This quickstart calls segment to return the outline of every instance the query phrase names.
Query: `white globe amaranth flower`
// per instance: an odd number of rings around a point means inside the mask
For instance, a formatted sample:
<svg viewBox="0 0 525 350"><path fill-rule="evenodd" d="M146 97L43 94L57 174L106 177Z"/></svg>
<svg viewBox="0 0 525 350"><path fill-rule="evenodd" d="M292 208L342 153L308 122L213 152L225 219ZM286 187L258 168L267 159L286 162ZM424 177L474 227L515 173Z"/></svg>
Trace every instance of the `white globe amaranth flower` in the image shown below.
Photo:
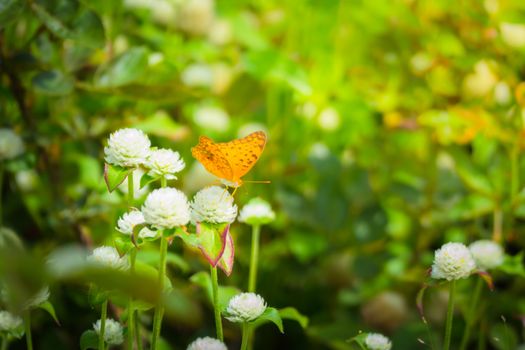
<svg viewBox="0 0 525 350"><path fill-rule="evenodd" d="M182 192L174 188L167 187L154 190L147 197L142 207L142 212L147 223L156 228L161 229L174 228L174 227L186 225L190 219L190 207L186 195Z"/></svg>
<svg viewBox="0 0 525 350"><path fill-rule="evenodd" d="M500 24L500 30L502 39L504 43L511 47L518 49L525 48L525 24L519 23L512 23L504 22Z"/></svg>
<svg viewBox="0 0 525 350"><path fill-rule="evenodd" d="M191 219L192 223L205 222L216 224L223 223L232 223L235 219L237 215L237 207L234 203L233 198L227 190L219 186L211 186L201 190L195 195L191 204Z"/></svg>
<svg viewBox="0 0 525 350"><path fill-rule="evenodd" d="M391 341L385 336L381 334L377 333L369 333L366 338L365 340L365 344L368 350L390 350L392 346Z"/></svg>
<svg viewBox="0 0 525 350"><path fill-rule="evenodd" d="M190 344L187 348L187 350L227 350L227 348L225 344L219 340L214 338L208 337L204 337L202 338L198 338Z"/></svg>
<svg viewBox="0 0 525 350"><path fill-rule="evenodd" d="M23 321L21 317L14 315L7 311L3 310L1 311L0 312L0 331L5 332L9 332L14 330L17 328L22 326Z"/></svg>
<svg viewBox="0 0 525 350"><path fill-rule="evenodd" d="M25 303L24 308L27 309L33 308L38 306L45 302L49 299L50 293L49 289L47 286L42 288Z"/></svg>
<svg viewBox="0 0 525 350"><path fill-rule="evenodd" d="M432 268L431 277L437 279L456 280L469 277L472 274L476 267L474 259L469 249L463 243L445 243L440 249L436 250Z"/></svg>
<svg viewBox="0 0 525 350"><path fill-rule="evenodd" d="M190 65L183 70L181 74L181 79L184 84L191 87L211 87L213 83L214 78L214 74L211 66L205 64L199 63L195 63Z"/></svg>
<svg viewBox="0 0 525 350"><path fill-rule="evenodd" d="M257 225L266 224L272 222L275 218L275 213L272 209L269 203L262 199L257 197L258 198L252 198L241 210L239 216L238 221L246 223L250 225Z"/></svg>
<svg viewBox="0 0 525 350"><path fill-rule="evenodd" d="M10 129L2 128L0 131L0 160L12 159L20 155L24 152L25 148L24 144L20 136L18 136L15 132Z"/></svg>
<svg viewBox="0 0 525 350"><path fill-rule="evenodd" d="M88 256L88 261L99 265L113 268L118 269L128 269L128 262L124 257L120 257L119 253L114 247L106 246L101 246L93 250L92 254Z"/></svg>
<svg viewBox="0 0 525 350"><path fill-rule="evenodd" d="M215 4L214 0L185 0L180 9L178 16L178 26L185 32L195 35L199 35L206 34L213 24L215 14L214 10Z"/></svg>
<svg viewBox="0 0 525 350"><path fill-rule="evenodd" d="M253 293L242 293L237 295L230 299L228 306L226 310L226 318L231 321L240 323L253 321L262 315L266 309L267 306L265 301L260 295Z"/></svg>
<svg viewBox="0 0 525 350"><path fill-rule="evenodd" d="M495 268L499 266L503 263L504 257L504 252L502 247L497 243L493 241L489 240L479 240L469 245L469 248L478 268L484 270Z"/></svg>
<svg viewBox="0 0 525 350"><path fill-rule="evenodd" d="M105 320L104 335L104 340L107 344L112 345L117 345L122 344L124 340L123 333L123 329L122 325L118 322L110 318ZM94 330L98 334L100 334L101 320L97 320L93 325Z"/></svg>
<svg viewBox="0 0 525 350"><path fill-rule="evenodd" d="M116 230L126 235L132 235L134 227L146 223L144 216L141 211L137 210L132 210L122 215L118 220ZM152 237L156 236L157 232L146 227L143 227L138 234L140 238Z"/></svg>
<svg viewBox="0 0 525 350"><path fill-rule="evenodd" d="M108 144L104 149L105 157L105 161L110 164L125 167L136 167L145 163L149 154L151 143L147 135L140 130L131 128L127 128L118 130L111 134L108 140Z"/></svg>
<svg viewBox="0 0 525 350"><path fill-rule="evenodd" d="M168 149L157 149L151 151L149 155L147 160L146 165L149 170L148 175L155 177L163 177L169 180L172 179L178 179L174 174L179 172L185 168L185 164L181 157L179 153Z"/></svg>

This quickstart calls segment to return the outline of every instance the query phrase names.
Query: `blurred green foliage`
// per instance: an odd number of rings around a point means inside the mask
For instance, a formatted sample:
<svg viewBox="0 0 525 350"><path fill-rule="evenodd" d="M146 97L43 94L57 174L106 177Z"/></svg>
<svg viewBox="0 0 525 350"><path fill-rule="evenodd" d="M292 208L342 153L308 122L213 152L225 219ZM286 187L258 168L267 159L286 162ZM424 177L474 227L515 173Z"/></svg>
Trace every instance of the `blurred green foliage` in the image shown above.
<svg viewBox="0 0 525 350"><path fill-rule="evenodd" d="M374 0L281 1L143 0L110 1L45 0L0 0L0 125L15 129L25 140L27 153L5 164L7 172L2 190L4 225L13 229L37 260L74 243L89 248L114 240L116 219L125 209L122 190L108 193L103 180L103 146L108 133L127 125L148 132L155 145L180 151L188 166L173 184L191 195L210 182L191 157L190 149L202 134L223 142L261 128L270 135L264 154L247 179L272 181L270 185L246 184L236 194L239 206L257 194L271 202L279 217L262 231L259 291L273 307L293 306L311 319L305 332L294 322L284 321L286 336L269 326L260 328L255 348L304 349L350 349L353 345L345 341L362 331L379 330L393 337L394 349L418 349L430 343L429 332L416 313L415 297L431 264L433 250L449 239L466 243L488 237L503 243L510 258L494 275L496 290L484 299L478 339L486 348L511 349L524 342L521 320L525 313L522 251L525 244L525 159L522 155L525 111L525 2L518 0ZM80 336L99 316L89 303L86 282L95 279L141 293L126 276L115 277L79 266L70 275L46 276L33 273L20 281L20 290L36 291L34 275L51 283L51 296L61 327L37 313L33 322L37 349L77 349ZM183 348L198 335L213 334L213 320L198 272L207 268L204 259L175 240L169 262L175 296L163 335L173 348ZM221 276L222 285L245 288L249 261L249 228L237 223L231 228L236 245L236 260L232 277ZM438 289L429 292L427 312L433 338L441 334L446 302ZM472 280L460 282L458 310L464 313ZM138 260L155 267L156 253L148 250ZM239 340L234 325L226 324L225 336L234 343ZM459 342L464 324L458 316L452 338ZM65 254L60 264L75 267L74 256Z"/></svg>

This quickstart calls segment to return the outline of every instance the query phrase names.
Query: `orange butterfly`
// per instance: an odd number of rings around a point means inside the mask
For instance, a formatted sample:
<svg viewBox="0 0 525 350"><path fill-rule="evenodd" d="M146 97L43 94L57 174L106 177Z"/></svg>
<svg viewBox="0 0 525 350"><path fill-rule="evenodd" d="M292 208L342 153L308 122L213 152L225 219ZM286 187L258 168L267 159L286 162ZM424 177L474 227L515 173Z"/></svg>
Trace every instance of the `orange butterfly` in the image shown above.
<svg viewBox="0 0 525 350"><path fill-rule="evenodd" d="M243 182L240 178L248 173L258 160L264 149L267 137L265 133L261 131L256 131L243 138L223 143L215 143L209 138L205 136L201 136L197 145L192 148L192 155L212 174L222 179L227 186L237 188L241 186Z"/></svg>

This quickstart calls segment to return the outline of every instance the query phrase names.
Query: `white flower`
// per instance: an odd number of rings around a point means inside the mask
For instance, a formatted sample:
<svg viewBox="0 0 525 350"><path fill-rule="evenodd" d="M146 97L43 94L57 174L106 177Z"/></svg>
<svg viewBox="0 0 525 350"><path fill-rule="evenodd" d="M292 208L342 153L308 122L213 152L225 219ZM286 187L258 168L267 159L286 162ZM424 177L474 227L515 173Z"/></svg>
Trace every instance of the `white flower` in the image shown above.
<svg viewBox="0 0 525 350"><path fill-rule="evenodd" d="M122 215L118 220L116 230L122 233L127 235L131 235L135 226L138 225L145 224L146 222L143 215L141 211L137 210L132 210ZM143 238L148 237L152 237L156 236L157 232L149 229L147 227L143 227L139 233L139 237Z"/></svg>
<svg viewBox="0 0 525 350"><path fill-rule="evenodd" d="M118 322L110 318L105 320L104 335L104 341L109 345L117 345L122 344L124 340L123 333L123 329L122 325ZM101 320L99 320L92 326L97 334L100 334Z"/></svg>
<svg viewBox="0 0 525 350"><path fill-rule="evenodd" d="M254 293L242 293L237 295L230 299L229 304L227 308L225 317L229 320L233 322L248 322L252 321L256 319L263 314L267 307L266 303L263 298L259 295Z"/></svg>
<svg viewBox="0 0 525 350"><path fill-rule="evenodd" d="M188 201L186 195L182 192L174 188L167 187L154 190L147 197L142 207L142 212L147 223L159 229L173 228L177 226L182 226L187 224L190 219L190 210Z"/></svg>
<svg viewBox="0 0 525 350"><path fill-rule="evenodd" d="M484 270L491 269L497 267L503 263L504 253L502 247L497 243L493 241L489 240L479 240L470 244L469 248L478 268Z"/></svg>
<svg viewBox="0 0 525 350"><path fill-rule="evenodd" d="M369 333L365 339L365 343L368 349L371 350L390 350L392 346L391 342L388 338L381 334L377 333Z"/></svg>
<svg viewBox="0 0 525 350"><path fill-rule="evenodd" d="M178 18L178 26L186 32L196 35L201 35L207 33L213 23L214 17L214 0L186 0L181 7Z"/></svg>
<svg viewBox="0 0 525 350"><path fill-rule="evenodd" d="M152 150L147 160L146 165L149 169L148 175L155 177L163 177L167 179L174 179L178 178L174 174L179 172L185 167L185 163L181 158L179 153L168 149L159 149L155 150Z"/></svg>
<svg viewBox="0 0 525 350"><path fill-rule="evenodd" d="M7 332L12 331L21 326L22 326L23 320L19 317L10 313L11 312L5 311L0 311L0 331L5 332L3 331Z"/></svg>
<svg viewBox="0 0 525 350"><path fill-rule="evenodd" d="M214 338L209 337L205 337L203 338L198 338L190 344L187 348L187 350L227 350L227 349L226 345L222 342Z"/></svg>
<svg viewBox="0 0 525 350"><path fill-rule="evenodd" d="M213 73L212 69L209 65L205 64L196 63L188 66L184 70L181 74L181 79L184 84L191 87L211 87L213 83Z"/></svg>
<svg viewBox="0 0 525 350"><path fill-rule="evenodd" d="M108 140L108 146L104 148L105 157L105 161L110 164L125 167L135 167L144 163L149 155L151 143L147 135L140 130L136 129L127 128L125 129L121 129L111 134Z"/></svg>
<svg viewBox="0 0 525 350"><path fill-rule="evenodd" d="M464 91L468 96L473 97L482 97L490 93L498 81L498 77L494 72L491 66L491 62L487 60L479 60L474 67L474 72L466 76L463 82L463 87Z"/></svg>
<svg viewBox="0 0 525 350"><path fill-rule="evenodd" d="M35 170L31 169L27 170L22 170L17 172L15 176L15 179L17 184L22 191L27 192L28 192L36 188L37 185L39 180L39 177Z"/></svg>
<svg viewBox="0 0 525 350"><path fill-rule="evenodd" d="M218 186L211 186L200 190L195 196L191 204L191 219L193 223L204 222L212 223L216 224L221 223L230 223L234 221L237 215L237 207L233 202L233 198L227 190Z"/></svg>
<svg viewBox="0 0 525 350"><path fill-rule="evenodd" d="M525 47L525 24L515 23L504 23L506 22L500 24L500 28L501 36L503 40L507 45L511 47L520 49Z"/></svg>
<svg viewBox="0 0 525 350"><path fill-rule="evenodd" d="M15 158L24 152L25 148L24 144L21 138L15 132L10 129L2 128L4 129L0 129L0 161L2 160Z"/></svg>
<svg viewBox="0 0 525 350"><path fill-rule="evenodd" d="M128 266L127 260L119 255L118 251L114 247L106 246L102 246L93 250L92 255L88 256L88 260L96 264L113 268L118 269L126 269Z"/></svg>
<svg viewBox="0 0 525 350"><path fill-rule="evenodd" d="M24 308L26 309L33 308L39 305L40 305L48 300L50 295L50 292L48 287L44 287L41 289L26 302Z"/></svg>
<svg viewBox="0 0 525 350"><path fill-rule="evenodd" d="M232 29L230 23L226 20L219 19L214 21L208 33L208 40L212 43L216 45L224 45L230 42L232 38Z"/></svg>
<svg viewBox="0 0 525 350"><path fill-rule="evenodd" d="M238 220L242 222L246 223L250 225L265 224L272 222L275 218L275 213L272 209L269 203L264 200L260 198L253 198L244 206L240 212Z"/></svg>
<svg viewBox="0 0 525 350"><path fill-rule="evenodd" d="M327 107L322 110L319 115L318 123L321 128L326 131L333 131L338 129L341 123L341 119L339 113L335 108L331 107Z"/></svg>
<svg viewBox="0 0 525 350"><path fill-rule="evenodd" d="M447 243L435 252L434 261L432 268L431 277L437 279L456 280L469 277L476 268L475 262L469 249L463 243Z"/></svg>
<svg viewBox="0 0 525 350"><path fill-rule="evenodd" d="M209 106L201 106L195 110L194 115L194 123L201 127L209 129L214 131L223 132L229 129L230 120L228 114L222 109L217 107Z"/></svg>

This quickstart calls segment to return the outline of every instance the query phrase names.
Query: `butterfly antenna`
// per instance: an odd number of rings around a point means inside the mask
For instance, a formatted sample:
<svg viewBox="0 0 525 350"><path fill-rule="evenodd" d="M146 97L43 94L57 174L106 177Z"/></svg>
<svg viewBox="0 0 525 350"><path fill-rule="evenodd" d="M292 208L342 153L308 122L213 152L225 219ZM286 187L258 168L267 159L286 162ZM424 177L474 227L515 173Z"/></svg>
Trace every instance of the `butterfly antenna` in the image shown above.
<svg viewBox="0 0 525 350"><path fill-rule="evenodd" d="M269 184L272 182L269 180L244 180L244 183L252 183L265 184Z"/></svg>

